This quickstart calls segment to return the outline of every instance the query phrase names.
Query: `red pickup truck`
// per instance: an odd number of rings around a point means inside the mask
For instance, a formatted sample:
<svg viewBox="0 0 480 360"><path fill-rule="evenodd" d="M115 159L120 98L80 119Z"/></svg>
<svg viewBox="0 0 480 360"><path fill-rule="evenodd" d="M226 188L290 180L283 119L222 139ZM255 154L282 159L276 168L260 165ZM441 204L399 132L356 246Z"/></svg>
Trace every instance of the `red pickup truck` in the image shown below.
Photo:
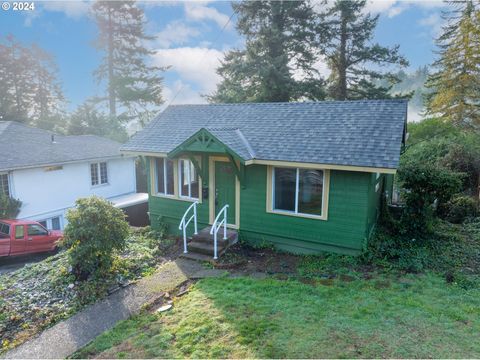
<svg viewBox="0 0 480 360"><path fill-rule="evenodd" d="M52 251L55 250L58 240L62 238L63 234L61 231L49 231L37 222L26 220L0 220L0 257L21 255Z"/></svg>

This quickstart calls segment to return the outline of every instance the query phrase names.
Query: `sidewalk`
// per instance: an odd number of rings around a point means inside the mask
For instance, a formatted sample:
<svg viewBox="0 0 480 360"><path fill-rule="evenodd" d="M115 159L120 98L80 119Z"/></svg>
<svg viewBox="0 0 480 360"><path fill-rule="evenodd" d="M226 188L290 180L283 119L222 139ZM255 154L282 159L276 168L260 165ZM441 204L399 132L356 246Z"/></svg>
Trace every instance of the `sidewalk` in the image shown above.
<svg viewBox="0 0 480 360"><path fill-rule="evenodd" d="M5 354L3 358L12 359L41 359L65 358L87 344L105 331L113 327L118 321L123 320L140 311L143 304L153 301L163 293L174 289L189 278L197 278L205 270L199 262L183 259L179 259L164 264L152 275L140 281L109 296L105 299L90 306L66 320L59 323L43 332L39 335ZM221 276L226 271L218 270L213 275Z"/></svg>

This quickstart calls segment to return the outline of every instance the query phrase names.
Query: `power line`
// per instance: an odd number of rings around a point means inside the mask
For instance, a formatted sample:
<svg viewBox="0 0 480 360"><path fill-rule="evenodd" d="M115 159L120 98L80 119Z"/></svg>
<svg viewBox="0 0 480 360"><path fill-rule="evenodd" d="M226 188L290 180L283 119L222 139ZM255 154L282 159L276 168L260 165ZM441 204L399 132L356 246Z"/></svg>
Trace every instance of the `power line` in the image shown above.
<svg viewBox="0 0 480 360"><path fill-rule="evenodd" d="M237 11L234 9L232 13L222 28L218 35L214 40L213 43L215 44L223 33L227 27L230 23ZM181 86L170 101L169 102L166 107L170 106L180 93L184 90L185 86L185 83L184 85L183 81ZM209 50L209 48L207 48L203 55L200 59L197 65L201 65L201 64L204 60Z"/></svg>

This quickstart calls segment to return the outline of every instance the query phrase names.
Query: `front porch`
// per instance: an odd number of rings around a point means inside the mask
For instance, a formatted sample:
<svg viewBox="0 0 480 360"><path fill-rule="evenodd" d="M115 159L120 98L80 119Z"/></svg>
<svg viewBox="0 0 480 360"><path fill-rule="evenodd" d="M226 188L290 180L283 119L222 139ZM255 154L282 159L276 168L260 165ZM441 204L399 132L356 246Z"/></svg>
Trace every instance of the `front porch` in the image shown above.
<svg viewBox="0 0 480 360"><path fill-rule="evenodd" d="M225 143L240 142L246 149L247 145L242 143L242 136L237 129L201 129L164 157L151 157L149 162L150 174L150 193L153 198L158 197L169 202L168 213L162 209L163 216L170 228L175 226L184 238L186 254L194 253L199 258L207 256L211 259L222 255L228 247L237 241L238 237L237 231L240 226L240 189L245 187L245 159ZM228 228L226 239L223 238L223 228L224 224ZM214 245L216 233L218 233L217 250L216 255ZM156 212L152 210L152 201L150 201L151 214ZM182 220L175 224L174 218ZM215 233L210 233L213 226Z"/></svg>
<svg viewBox="0 0 480 360"><path fill-rule="evenodd" d="M181 257L201 261L211 261L215 256L215 250L214 246L215 242L214 235L210 234L212 227L208 226L197 233L199 234L193 234L191 237L187 238L187 252L182 253ZM227 250L230 247L238 242L238 231L234 229L227 229L227 240L222 236L218 236L217 243L217 258L223 255ZM219 235L223 233L221 230Z"/></svg>

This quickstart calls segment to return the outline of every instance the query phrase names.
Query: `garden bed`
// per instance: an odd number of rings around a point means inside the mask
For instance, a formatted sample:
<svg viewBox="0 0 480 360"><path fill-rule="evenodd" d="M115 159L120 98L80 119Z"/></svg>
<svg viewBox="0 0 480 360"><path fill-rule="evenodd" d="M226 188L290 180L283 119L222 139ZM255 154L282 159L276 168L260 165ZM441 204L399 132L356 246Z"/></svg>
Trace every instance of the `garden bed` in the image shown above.
<svg viewBox="0 0 480 360"><path fill-rule="evenodd" d="M84 282L76 282L69 265L66 252L62 252L37 263L28 265L12 273L0 275L0 353L20 344L42 330L76 313L86 305L96 301L140 278L153 272L157 265L169 258L175 257L178 251L178 245L175 240L167 239L160 240L157 234L146 228L132 230L126 250L116 257L112 270L100 279L92 278Z"/></svg>

